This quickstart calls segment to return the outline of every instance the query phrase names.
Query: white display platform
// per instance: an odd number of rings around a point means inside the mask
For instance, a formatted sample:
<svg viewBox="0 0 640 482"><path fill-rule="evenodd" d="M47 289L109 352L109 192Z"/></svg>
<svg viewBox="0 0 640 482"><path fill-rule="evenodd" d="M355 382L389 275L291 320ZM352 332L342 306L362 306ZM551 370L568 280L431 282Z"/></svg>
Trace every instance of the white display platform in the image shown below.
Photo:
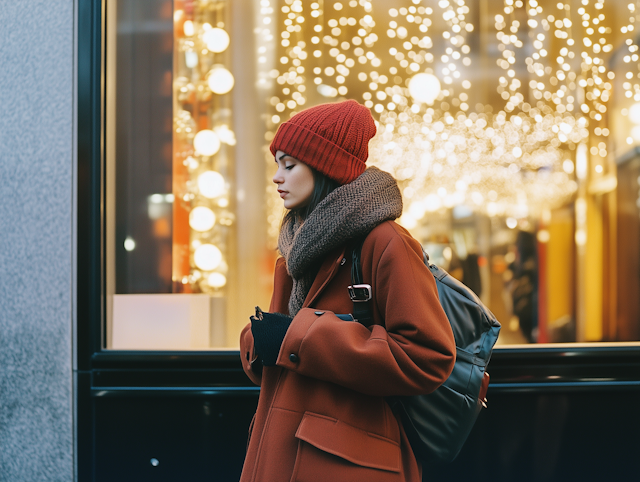
<svg viewBox="0 0 640 482"><path fill-rule="evenodd" d="M214 297L204 294L113 294L112 349L133 350L183 350L208 349L225 344L224 315L224 298Z"/></svg>

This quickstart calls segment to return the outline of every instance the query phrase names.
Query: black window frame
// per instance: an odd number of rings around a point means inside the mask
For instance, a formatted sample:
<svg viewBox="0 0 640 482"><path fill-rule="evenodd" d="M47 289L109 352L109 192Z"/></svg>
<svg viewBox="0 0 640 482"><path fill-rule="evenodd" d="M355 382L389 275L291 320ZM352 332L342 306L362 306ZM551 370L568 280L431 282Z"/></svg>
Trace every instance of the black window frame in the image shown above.
<svg viewBox="0 0 640 482"><path fill-rule="evenodd" d="M106 62L104 34L106 30L106 0L78 0L77 5L77 193L76 333L74 381L76 402L77 472L78 480L94 480L95 440L94 402L97 397L152 397L156 396L201 397L224 396L257 398L259 390L242 371L238 350L176 351L130 351L105 349L106 333L105 192L105 78Z"/></svg>
<svg viewBox="0 0 640 482"><path fill-rule="evenodd" d="M130 351L108 350L104 347L105 333L105 170L104 114L105 68L104 41L106 0L78 0L77 63L77 294L77 343L76 348L79 438L92 437L83 421L91 416L89 397L114 395L139 390L149 393L172 392L195 396L201 395L246 393L253 396L258 392L242 371L239 351ZM535 346L505 346L495 348L488 371L491 376L490 393L499 391L614 390L637 389L640 385L640 343L566 344ZM90 470L90 448L83 449L80 443L79 471Z"/></svg>
<svg viewBox="0 0 640 482"><path fill-rule="evenodd" d="M238 351L122 351L105 349L103 342L106 338L105 309L105 261L104 257L105 235L104 95L105 71L103 32L106 0L78 0L78 15L77 115L78 119L77 145L78 157L77 272L77 361L79 370L90 370L96 366L103 366L111 360L118 364L139 362L150 363L170 359L180 363L184 360L213 359L230 360L239 356ZM543 385L550 387L568 383L592 383L613 387L612 382L634 385L640 384L640 370L635 377L626 366L640 366L640 343L621 343L567 344L519 347L504 346L495 348L491 364L493 380L492 387L514 388L515 383L531 388ZM516 368L524 371L520 376L513 373Z"/></svg>

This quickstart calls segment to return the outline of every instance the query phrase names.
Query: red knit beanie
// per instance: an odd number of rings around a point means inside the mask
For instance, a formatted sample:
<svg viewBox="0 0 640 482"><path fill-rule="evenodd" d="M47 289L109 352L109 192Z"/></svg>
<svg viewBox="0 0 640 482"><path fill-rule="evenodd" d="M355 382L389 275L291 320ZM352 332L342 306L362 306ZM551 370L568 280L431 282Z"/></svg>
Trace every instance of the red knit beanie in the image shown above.
<svg viewBox="0 0 640 482"><path fill-rule="evenodd" d="M365 171L368 154L368 142L376 133L375 123L368 109L354 100L347 100L342 102L323 104L303 110L281 124L270 146L273 156L279 150L299 160L341 184L345 184L354 180Z"/></svg>

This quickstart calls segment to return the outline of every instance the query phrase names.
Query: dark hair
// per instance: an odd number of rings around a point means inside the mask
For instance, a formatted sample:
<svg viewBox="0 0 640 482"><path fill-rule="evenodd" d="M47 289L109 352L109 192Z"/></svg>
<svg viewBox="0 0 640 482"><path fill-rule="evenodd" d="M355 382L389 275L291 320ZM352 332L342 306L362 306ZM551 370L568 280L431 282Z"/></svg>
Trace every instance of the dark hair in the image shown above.
<svg viewBox="0 0 640 482"><path fill-rule="evenodd" d="M310 167L314 180L314 188L309 203L301 208L291 210L284 216L284 222L292 218L297 218L303 221L306 220L311 213L316 207L327 195L340 186L338 182L324 175L318 171Z"/></svg>

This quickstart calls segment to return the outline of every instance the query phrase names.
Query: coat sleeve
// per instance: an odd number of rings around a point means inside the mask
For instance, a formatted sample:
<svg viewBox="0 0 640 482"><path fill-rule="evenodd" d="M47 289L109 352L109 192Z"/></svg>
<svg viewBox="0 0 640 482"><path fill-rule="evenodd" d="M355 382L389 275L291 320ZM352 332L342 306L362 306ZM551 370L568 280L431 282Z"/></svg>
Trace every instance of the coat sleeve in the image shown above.
<svg viewBox="0 0 640 482"><path fill-rule="evenodd" d="M292 281L286 270L286 264L283 257L277 258L274 274L274 290L269 308L269 312L274 312L287 313L287 304L292 285ZM243 368L248 377L257 385L261 385L262 375L262 366L256 355L254 347L254 342L251 330L251 325L249 322L241 332L240 341L240 348L241 360Z"/></svg>
<svg viewBox="0 0 640 482"><path fill-rule="evenodd" d="M334 383L369 395L380 396L416 395L431 392L447 379L455 361L455 343L451 327L439 302L434 278L424 264L419 244L406 233L396 232L386 244L379 243L368 247L368 256L365 255L367 242L363 248L363 269L365 277L372 280L374 296L374 315L381 323L368 328L359 323L342 321L330 312L304 308L295 316L284 340L277 364L299 374Z"/></svg>

